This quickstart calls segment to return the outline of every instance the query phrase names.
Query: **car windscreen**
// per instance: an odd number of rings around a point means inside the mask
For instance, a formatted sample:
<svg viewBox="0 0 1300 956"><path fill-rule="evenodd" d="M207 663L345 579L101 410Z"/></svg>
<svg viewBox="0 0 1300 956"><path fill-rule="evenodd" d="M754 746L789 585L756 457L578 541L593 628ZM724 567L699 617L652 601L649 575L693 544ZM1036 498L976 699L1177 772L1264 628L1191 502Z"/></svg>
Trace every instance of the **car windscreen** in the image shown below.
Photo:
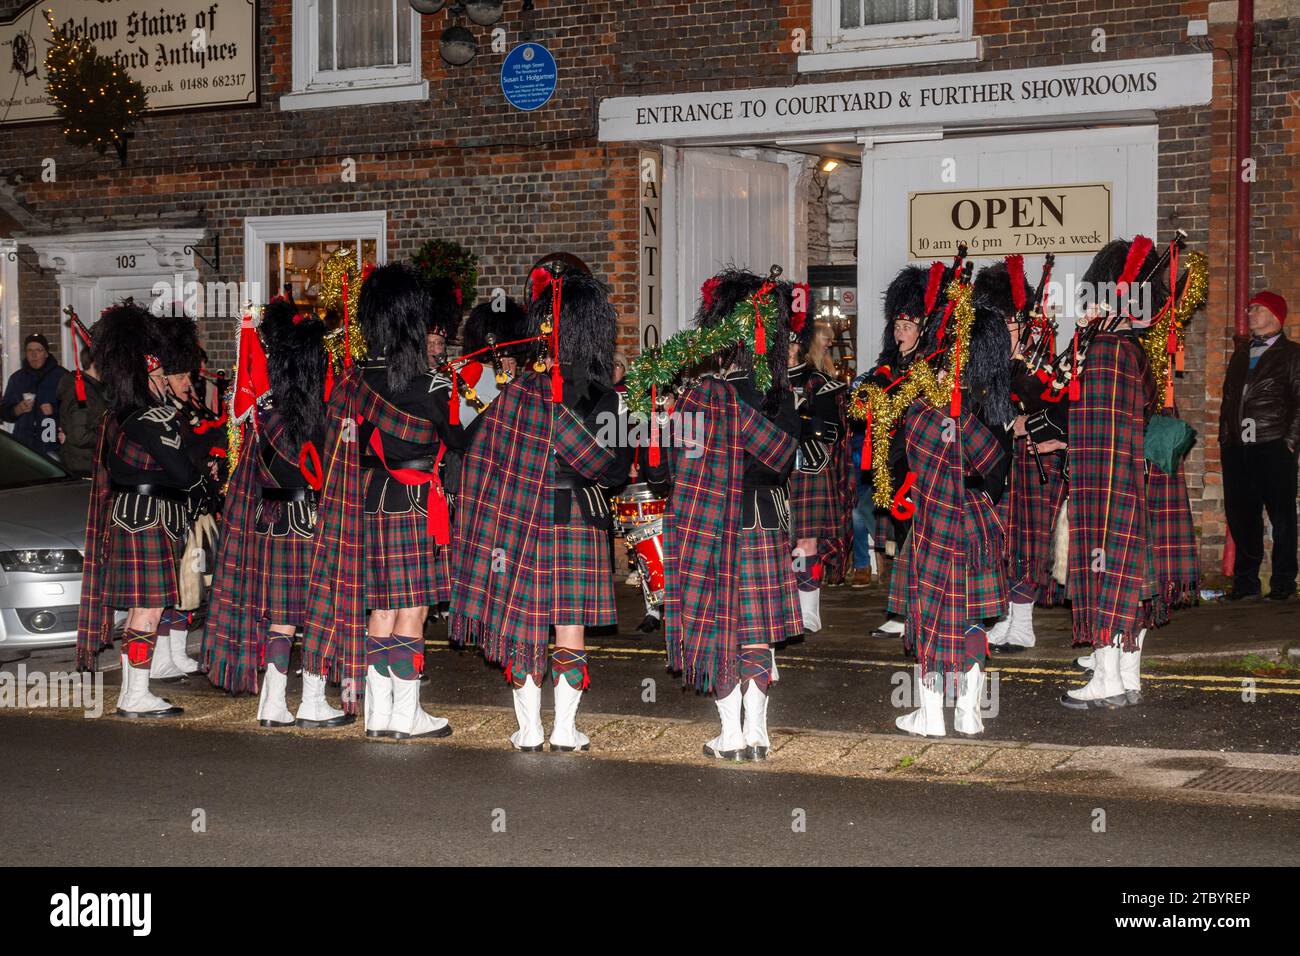
<svg viewBox="0 0 1300 956"><path fill-rule="evenodd" d="M4 433L0 433L0 490L17 488L75 479L55 461L28 448Z"/></svg>

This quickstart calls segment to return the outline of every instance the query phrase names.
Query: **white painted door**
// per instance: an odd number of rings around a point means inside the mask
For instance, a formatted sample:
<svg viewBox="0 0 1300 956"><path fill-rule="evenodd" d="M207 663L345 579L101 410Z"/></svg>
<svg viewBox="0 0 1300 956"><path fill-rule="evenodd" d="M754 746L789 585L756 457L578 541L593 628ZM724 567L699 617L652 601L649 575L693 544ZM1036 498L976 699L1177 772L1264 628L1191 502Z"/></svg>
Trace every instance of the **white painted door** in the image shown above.
<svg viewBox="0 0 1300 956"><path fill-rule="evenodd" d="M683 149L675 200L676 293L675 328L664 327L665 337L678 328L690 327L698 305L699 289L705 280L731 264L765 276L774 263L790 274L794 263L791 236L790 168L784 164L706 151Z"/></svg>
<svg viewBox="0 0 1300 956"><path fill-rule="evenodd" d="M1142 233L1160 242L1165 236L1156 236L1158 127L1144 126L1044 132L885 144L863 150L861 203L859 209L859 298L858 350L867 368L878 353L884 325L883 292L895 273L911 262L908 257L908 191L1011 187L1096 182L1110 182L1112 238ZM1065 284L1070 273L1078 280L1091 260L1091 255L1057 256L1052 282ZM1035 285L1042 266L1042 256L1025 256L1026 277ZM1060 317L1062 339L1073 330L1072 313ZM952 179L944 180L945 160L951 160ZM978 258L977 269L995 258Z"/></svg>

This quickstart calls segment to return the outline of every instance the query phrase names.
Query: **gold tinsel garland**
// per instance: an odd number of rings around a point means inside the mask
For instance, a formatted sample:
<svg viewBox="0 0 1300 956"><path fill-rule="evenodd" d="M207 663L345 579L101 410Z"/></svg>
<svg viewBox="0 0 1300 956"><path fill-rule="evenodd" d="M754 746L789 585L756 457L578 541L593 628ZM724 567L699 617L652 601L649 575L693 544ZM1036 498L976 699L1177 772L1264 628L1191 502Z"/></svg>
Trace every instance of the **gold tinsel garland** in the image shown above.
<svg viewBox="0 0 1300 956"><path fill-rule="evenodd" d="M888 466L891 436L907 408L920 397L938 409L951 402L955 369L965 368L969 357L969 337L975 314L971 298L971 286L955 280L948 286L947 295L954 307L953 312L955 344L947 353L947 377L941 382L930 364L925 361L915 362L903 382L888 391L872 383L863 383L850 395L848 413L854 420L870 422L873 468L873 502L880 507L889 507L894 495L892 477Z"/></svg>
<svg viewBox="0 0 1300 956"><path fill-rule="evenodd" d="M1183 291L1174 308L1167 309L1142 340L1155 381L1163 388L1168 379L1168 369L1170 358L1168 343L1171 324L1174 331L1178 349L1183 347L1185 336L1185 327L1191 316L1205 304L1208 296L1208 267L1205 255L1197 250L1188 254Z"/></svg>
<svg viewBox="0 0 1300 956"><path fill-rule="evenodd" d="M358 318L358 305L362 279L361 271L357 268L355 252L342 248L333 253L326 261L323 267L318 303L324 310L338 309L342 318L343 311L343 288L345 276L348 290L346 313L349 327L347 337L353 361L363 360L368 355L368 346L362 333ZM326 334L324 343L336 375L344 368L344 330L341 326Z"/></svg>

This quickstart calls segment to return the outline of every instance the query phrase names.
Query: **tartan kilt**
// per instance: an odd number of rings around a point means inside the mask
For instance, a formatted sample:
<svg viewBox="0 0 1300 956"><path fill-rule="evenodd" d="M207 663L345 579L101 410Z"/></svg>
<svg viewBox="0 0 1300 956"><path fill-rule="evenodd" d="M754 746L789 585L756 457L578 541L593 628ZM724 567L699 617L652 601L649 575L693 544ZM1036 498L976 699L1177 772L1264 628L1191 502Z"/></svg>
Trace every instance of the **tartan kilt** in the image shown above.
<svg viewBox="0 0 1300 956"><path fill-rule="evenodd" d="M805 538L833 538L842 534L845 509L839 472L835 470L835 462L832 457L820 473L812 474L795 471L790 475L788 496L792 537L796 539Z"/></svg>
<svg viewBox="0 0 1300 956"><path fill-rule="evenodd" d="M184 554L186 546L185 522L182 516L178 530L176 521L169 522L174 526L169 530L161 518L148 527L131 531L110 520L108 558L106 563L103 596L103 605L120 609L173 607L179 600L178 565ZM163 505L181 506L168 502L159 502Z"/></svg>
<svg viewBox="0 0 1300 956"><path fill-rule="evenodd" d="M907 616L908 577L911 555L911 534L904 539L903 545L896 553L892 563L886 607L887 613L903 619Z"/></svg>
<svg viewBox="0 0 1300 956"><path fill-rule="evenodd" d="M435 545L430 535L426 513L415 506L408 511L394 513L381 510L364 513L363 527L366 586L366 607L371 610L430 606L450 600L450 593L446 581L439 582L435 570ZM370 469L370 481L390 481L386 474ZM419 501L427 501L427 488L420 488Z"/></svg>
<svg viewBox="0 0 1300 956"><path fill-rule="evenodd" d="M987 618L998 617L1006 613L1008 599L1008 590L1002 567L990 567L983 570L974 570L968 569L966 577L966 605L968 617L973 624Z"/></svg>
<svg viewBox="0 0 1300 956"><path fill-rule="evenodd" d="M578 523L558 524L554 526L551 621L555 625L603 626L616 623L617 617L614 596L608 531Z"/></svg>
<svg viewBox="0 0 1300 956"><path fill-rule="evenodd" d="M738 573L739 609L738 641L740 645L780 642L803 633L804 629L793 569L791 565L789 535L785 531L757 528L741 530Z"/></svg>
<svg viewBox="0 0 1300 956"><path fill-rule="evenodd" d="M249 598L257 620L266 620L278 624L298 624L305 620L307 596L314 538L291 529L276 535L263 523L260 507L255 525L250 558Z"/></svg>

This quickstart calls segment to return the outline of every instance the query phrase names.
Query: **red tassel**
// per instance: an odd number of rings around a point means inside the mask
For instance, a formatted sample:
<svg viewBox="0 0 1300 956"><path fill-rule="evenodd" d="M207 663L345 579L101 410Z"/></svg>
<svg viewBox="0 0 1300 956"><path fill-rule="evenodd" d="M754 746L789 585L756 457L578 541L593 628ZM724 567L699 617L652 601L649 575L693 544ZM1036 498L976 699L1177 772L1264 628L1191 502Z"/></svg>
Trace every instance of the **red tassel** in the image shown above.
<svg viewBox="0 0 1300 956"><path fill-rule="evenodd" d="M1071 401L1079 401L1081 393L1080 372L1078 365L1078 342L1079 334L1077 326L1073 338L1073 355L1071 369L1071 379L1069 385L1069 397Z"/></svg>
<svg viewBox="0 0 1300 956"><path fill-rule="evenodd" d="M461 424L460 415L460 399L458 389L458 376L457 371L453 365L452 372L452 385L449 406L448 420L450 425L457 426Z"/></svg>
<svg viewBox="0 0 1300 956"><path fill-rule="evenodd" d="M344 342L344 355L343 364L345 369L351 367L352 363L350 340L349 294L347 275L345 272L341 278Z"/></svg>
<svg viewBox="0 0 1300 956"><path fill-rule="evenodd" d="M585 691L590 688L590 680L588 666L584 663L582 673L582 681L579 689Z"/></svg>
<svg viewBox="0 0 1300 956"><path fill-rule="evenodd" d="M872 469L873 454L872 443L872 424L870 408L868 408L867 412L863 443L860 460L860 470L864 471Z"/></svg>
<svg viewBox="0 0 1300 956"><path fill-rule="evenodd" d="M1181 374L1185 371L1184 364L1184 347L1179 345L1175 354L1175 371Z"/></svg>
<svg viewBox="0 0 1300 956"><path fill-rule="evenodd" d="M334 376L332 364L327 357L327 366L325 375L324 392L324 400L328 403L334 387Z"/></svg>
<svg viewBox="0 0 1300 956"><path fill-rule="evenodd" d="M934 261L931 266L924 298L924 305L927 316L932 313L938 298L943 274L945 270L944 262Z"/></svg>
<svg viewBox="0 0 1300 956"><path fill-rule="evenodd" d="M1023 262L1023 256L1018 254L1005 256L1005 261L1011 282L1011 295L1014 306L1018 312L1023 311L1026 304L1025 284Z"/></svg>
<svg viewBox="0 0 1300 956"><path fill-rule="evenodd" d="M758 355L763 355L767 353L767 348L765 328L760 315L757 303L755 305L755 353Z"/></svg>
<svg viewBox="0 0 1300 956"><path fill-rule="evenodd" d="M558 343L558 334L561 306L562 284L562 277L556 275L552 280L552 320L551 343L552 368L551 372L552 398L554 403L561 403L563 399L563 381L560 363Z"/></svg>
<svg viewBox="0 0 1300 956"><path fill-rule="evenodd" d="M955 354L953 382L950 407L951 407L951 415L955 417L961 415L961 390L960 386L961 364L961 358L959 349Z"/></svg>
<svg viewBox="0 0 1300 956"><path fill-rule="evenodd" d="M657 386L652 384L651 395L652 400L650 430L650 442L647 454L647 461L649 466L656 467L660 465L660 447L658 437Z"/></svg>
<svg viewBox="0 0 1300 956"><path fill-rule="evenodd" d="M83 403L87 401L87 397L84 382L84 377L81 369L78 367L75 374L75 391L77 400Z"/></svg>

